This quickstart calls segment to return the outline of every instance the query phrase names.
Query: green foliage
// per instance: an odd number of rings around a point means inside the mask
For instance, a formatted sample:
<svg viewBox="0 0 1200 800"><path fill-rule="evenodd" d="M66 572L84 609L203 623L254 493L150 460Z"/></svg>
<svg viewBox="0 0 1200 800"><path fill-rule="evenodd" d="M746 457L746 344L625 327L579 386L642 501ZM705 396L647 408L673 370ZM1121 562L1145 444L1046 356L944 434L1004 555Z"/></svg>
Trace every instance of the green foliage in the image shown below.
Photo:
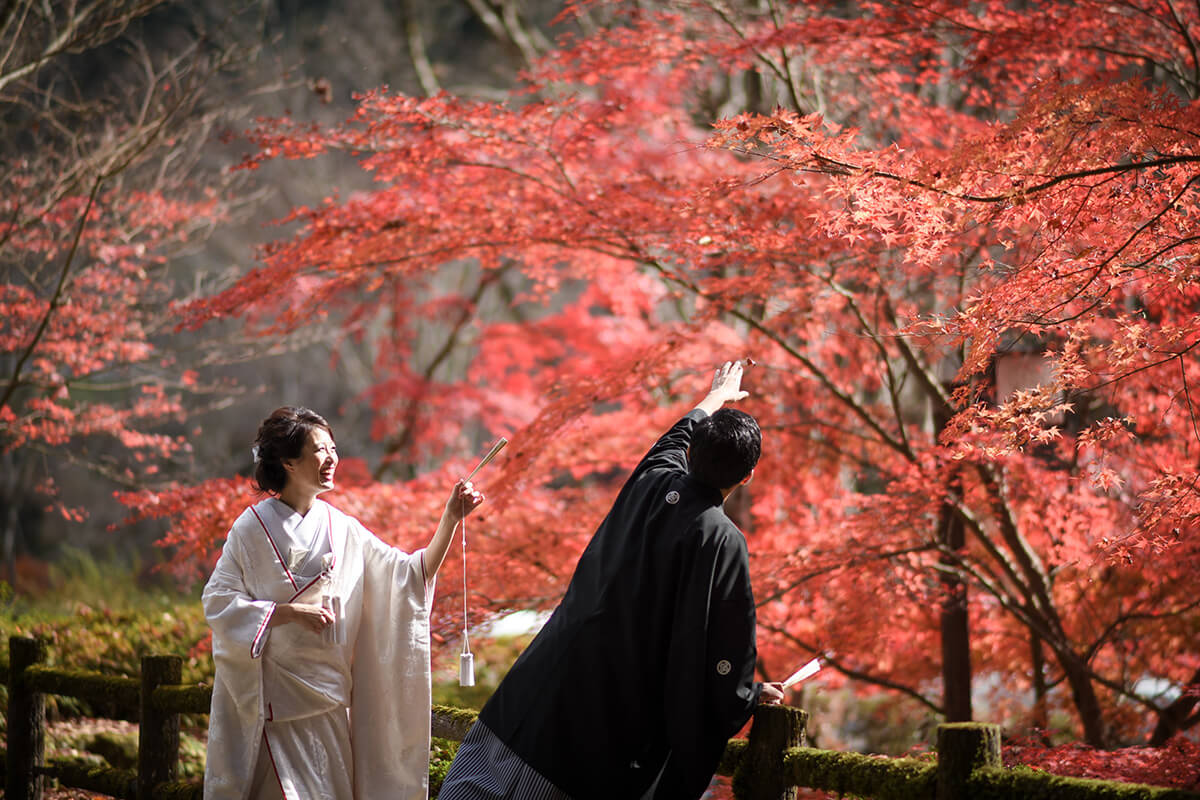
<svg viewBox="0 0 1200 800"><path fill-rule="evenodd" d="M95 671L108 675L136 677L140 672L140 660L143 655L175 654L184 658L183 683L212 682L212 662L202 644L209 634L197 594L184 594L163 586L146 586L138 579L137 566L100 565L81 556L67 556L65 562L52 568L52 588L38 598L12 597L9 586L0 583L0 598L11 598L0 609L0 633L6 639L14 634L43 638L48 644L48 665ZM1 647L0 662L7 666L7 646Z"/></svg>
<svg viewBox="0 0 1200 800"><path fill-rule="evenodd" d="M136 729L94 731L78 728L72 729L52 728L47 731L47 751L68 754L82 763L87 762L97 765L105 765L118 770L136 771L138 759L138 735ZM181 732L178 768L178 777L183 780L195 780L203 777L206 751L204 741L186 730Z"/></svg>
<svg viewBox="0 0 1200 800"><path fill-rule="evenodd" d="M433 687L433 703L458 708L480 710L519 655L533 638L531 634L490 637L481 636L474 639L475 665L475 686L461 687L456 679L448 681L435 681Z"/></svg>
<svg viewBox="0 0 1200 800"><path fill-rule="evenodd" d="M203 645L209 633L198 598L142 578L139 566L96 562L79 553L68 551L61 562L52 568L50 589L36 597L15 595L8 583L0 582L0 673L8 674L8 638L15 635L43 638L47 645L47 666L94 672L110 677L137 677L140 673L140 660L144 655L175 654L183 658L183 683L212 683L212 659ZM112 711L75 698L51 695L46 698L48 716L53 719L103 715ZM0 685L0 702L7 704L7 681Z"/></svg>
<svg viewBox="0 0 1200 800"><path fill-rule="evenodd" d="M467 687L460 686L457 681L435 683L432 689L433 703L451 707L480 710L484 704L494 691L498 683L477 681L475 686Z"/></svg>
<svg viewBox="0 0 1200 800"><path fill-rule="evenodd" d="M122 798L132 798L135 794L136 773L130 770L117 770L84 757L50 757L47 762L62 785L86 789L113 797Z"/></svg>
<svg viewBox="0 0 1200 800"><path fill-rule="evenodd" d="M84 735L79 745L79 749L99 755L113 767L119 769L136 770L138 761L138 736L136 732L119 733L106 731L97 733Z"/></svg>
<svg viewBox="0 0 1200 800"><path fill-rule="evenodd" d="M429 792L431 798L436 798L459 746L458 742L434 737L431 741L430 772L430 783Z"/></svg>

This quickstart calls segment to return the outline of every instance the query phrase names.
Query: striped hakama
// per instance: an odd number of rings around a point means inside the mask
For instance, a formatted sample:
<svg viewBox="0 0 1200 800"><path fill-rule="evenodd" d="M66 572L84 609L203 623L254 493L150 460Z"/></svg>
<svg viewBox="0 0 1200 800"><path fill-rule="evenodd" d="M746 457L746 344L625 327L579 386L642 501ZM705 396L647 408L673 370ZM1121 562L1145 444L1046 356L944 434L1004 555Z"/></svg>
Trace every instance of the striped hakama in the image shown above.
<svg viewBox="0 0 1200 800"><path fill-rule="evenodd" d="M438 796L438 800L572 800L569 796L560 790L512 751L481 722L475 722L460 746Z"/></svg>

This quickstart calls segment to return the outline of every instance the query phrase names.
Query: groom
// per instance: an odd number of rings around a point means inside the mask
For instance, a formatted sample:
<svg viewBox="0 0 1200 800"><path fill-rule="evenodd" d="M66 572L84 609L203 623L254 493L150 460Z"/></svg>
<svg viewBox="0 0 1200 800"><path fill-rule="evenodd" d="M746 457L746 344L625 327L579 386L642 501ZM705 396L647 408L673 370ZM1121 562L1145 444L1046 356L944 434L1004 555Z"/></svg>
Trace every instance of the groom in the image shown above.
<svg viewBox="0 0 1200 800"><path fill-rule="evenodd" d="M755 613L744 536L723 510L724 499L751 479L761 451L761 434L753 416L722 406L744 398L741 362L727 362L716 370L710 392L654 445L634 471L580 559L560 605L490 698L462 745L439 794L440 800L602 800L621 799L696 800L708 785L729 737L746 724L757 702L777 703L783 698L781 685L755 682Z"/></svg>

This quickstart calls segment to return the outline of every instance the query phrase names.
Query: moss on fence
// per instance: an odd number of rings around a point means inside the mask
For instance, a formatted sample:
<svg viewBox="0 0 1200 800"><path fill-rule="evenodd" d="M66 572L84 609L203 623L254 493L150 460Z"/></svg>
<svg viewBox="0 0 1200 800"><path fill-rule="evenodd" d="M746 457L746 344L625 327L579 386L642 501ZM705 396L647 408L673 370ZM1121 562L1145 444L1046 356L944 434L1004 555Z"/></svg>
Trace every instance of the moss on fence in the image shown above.
<svg viewBox="0 0 1200 800"><path fill-rule="evenodd" d="M727 777L732 777L746 754L749 740L743 739L728 740L715 774Z"/></svg>
<svg viewBox="0 0 1200 800"><path fill-rule="evenodd" d="M968 778L967 785L972 800L1008 800L1017 797L1027 800L1200 800L1200 794L1179 789L1121 782L1060 776L1027 767L1016 767L1011 769L993 768L977 770Z"/></svg>
<svg viewBox="0 0 1200 800"><path fill-rule="evenodd" d="M478 712L468 709L463 709L440 705L432 705L432 736L457 741L461 741L478 718Z"/></svg>
<svg viewBox="0 0 1200 800"><path fill-rule="evenodd" d="M794 785L863 797L872 797L878 800L911 800L933 797L936 780L936 764L911 758L886 758L846 752L839 752L802 747L786 750L784 756L784 773Z"/></svg>
<svg viewBox="0 0 1200 800"><path fill-rule="evenodd" d="M203 794L203 783L175 781L175 782L160 784L154 788L154 800L202 800Z"/></svg>
<svg viewBox="0 0 1200 800"><path fill-rule="evenodd" d="M208 714L211 708L212 692L212 687L207 685L187 686L179 686L164 685L154 688L152 695L152 701L155 707L161 711L169 713L192 714Z"/></svg>
<svg viewBox="0 0 1200 800"><path fill-rule="evenodd" d="M108 717L136 721L139 715L140 695L140 683L138 679L122 676L112 676L86 670L57 668L38 665L29 667L24 674L28 687L42 693L76 698L84 700Z"/></svg>
<svg viewBox="0 0 1200 800"><path fill-rule="evenodd" d="M57 779L64 785L128 800L134 800L136 791L136 772L132 770L117 769L104 765L99 765L89 759L78 757L53 757L47 760L46 774Z"/></svg>

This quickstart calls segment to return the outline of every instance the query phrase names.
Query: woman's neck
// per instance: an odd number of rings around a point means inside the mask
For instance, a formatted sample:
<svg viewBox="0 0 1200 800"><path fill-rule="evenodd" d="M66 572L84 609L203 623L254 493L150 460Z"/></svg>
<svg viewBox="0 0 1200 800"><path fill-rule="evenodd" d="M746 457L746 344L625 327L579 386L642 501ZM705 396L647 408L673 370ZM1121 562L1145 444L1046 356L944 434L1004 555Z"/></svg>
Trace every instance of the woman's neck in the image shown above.
<svg viewBox="0 0 1200 800"><path fill-rule="evenodd" d="M278 499L286 504L302 516L305 516L311 508L316 498L316 494L295 490L289 491L289 487L285 487L283 491L278 495Z"/></svg>

